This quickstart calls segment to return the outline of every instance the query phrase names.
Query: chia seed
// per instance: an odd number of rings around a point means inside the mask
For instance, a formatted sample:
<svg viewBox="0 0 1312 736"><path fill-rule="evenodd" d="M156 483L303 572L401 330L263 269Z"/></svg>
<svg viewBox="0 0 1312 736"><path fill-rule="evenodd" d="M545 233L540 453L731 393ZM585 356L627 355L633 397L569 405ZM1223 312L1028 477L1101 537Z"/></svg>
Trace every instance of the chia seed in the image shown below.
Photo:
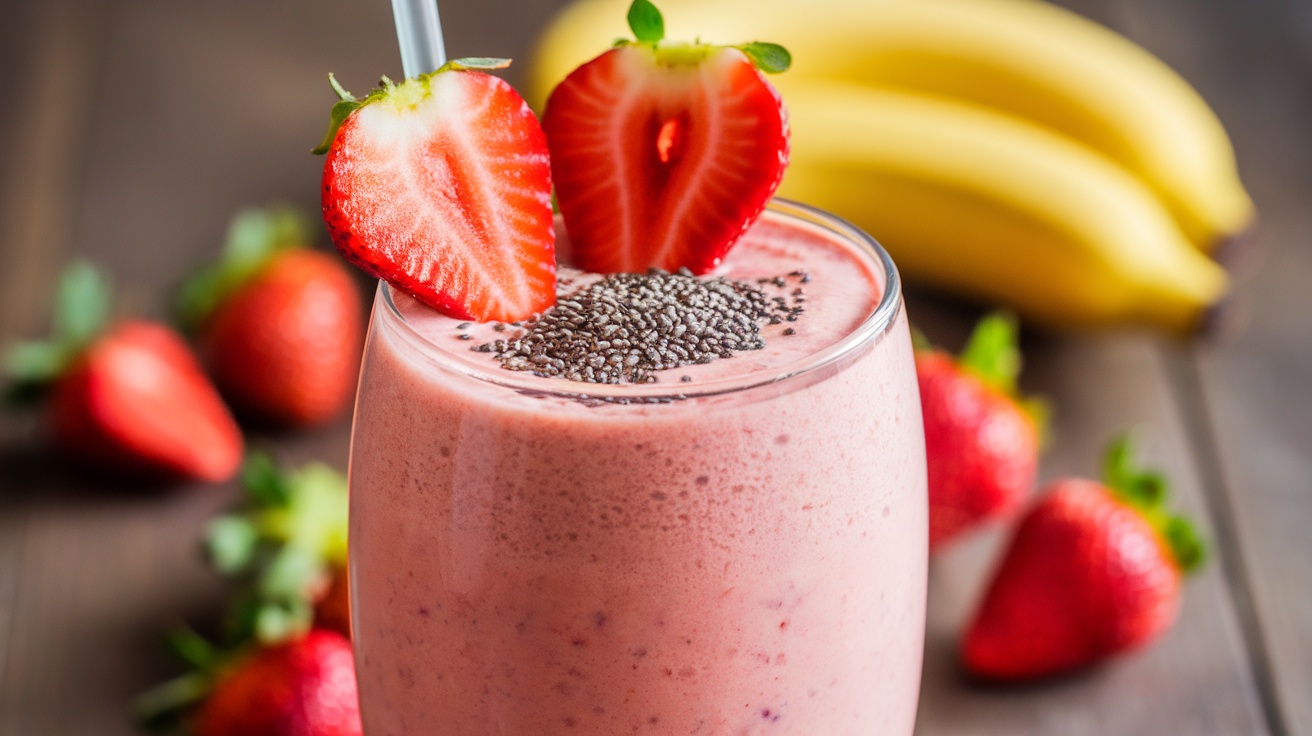
<svg viewBox="0 0 1312 736"><path fill-rule="evenodd" d="M493 353L503 368L586 383L655 383L653 372L730 357L737 352L762 349L766 344L760 332L763 325L796 320L800 310L779 296L769 297L759 285L723 278L698 278L685 268L676 273L654 269L645 274L613 274L558 298L557 304L534 319L514 324L524 330L520 336L471 346L473 351ZM758 279L757 284L784 288L788 283L782 276Z"/></svg>

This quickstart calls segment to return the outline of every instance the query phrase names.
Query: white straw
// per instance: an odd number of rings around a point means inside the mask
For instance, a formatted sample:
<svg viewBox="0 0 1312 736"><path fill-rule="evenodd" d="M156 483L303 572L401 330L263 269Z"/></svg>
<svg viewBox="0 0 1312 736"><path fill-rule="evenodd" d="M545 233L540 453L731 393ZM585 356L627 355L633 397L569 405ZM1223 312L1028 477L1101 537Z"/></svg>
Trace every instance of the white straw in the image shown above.
<svg viewBox="0 0 1312 736"><path fill-rule="evenodd" d="M434 71L444 64L446 59L436 0L391 0L402 59L404 73L407 78Z"/></svg>

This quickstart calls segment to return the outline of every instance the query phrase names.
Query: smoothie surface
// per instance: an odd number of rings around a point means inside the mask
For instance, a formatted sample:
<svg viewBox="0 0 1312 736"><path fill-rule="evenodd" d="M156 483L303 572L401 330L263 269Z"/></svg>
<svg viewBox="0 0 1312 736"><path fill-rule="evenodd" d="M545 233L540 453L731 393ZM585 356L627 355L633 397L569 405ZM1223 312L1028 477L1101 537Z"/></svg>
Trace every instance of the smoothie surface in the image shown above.
<svg viewBox="0 0 1312 736"><path fill-rule="evenodd" d="M781 373L793 366L803 367L812 356L849 336L874 313L884 291L884 278L854 246L821 229L783 221L780 216L768 211L729 253L721 266L703 278L722 277L751 284L773 301L795 311L795 317L762 324L760 335L766 344L763 349L735 351L730 358L718 357L707 363L684 365L652 372L655 382L642 387L648 392L653 385L672 393L696 390L698 386L717 379L747 377L760 373ZM493 352L479 352L471 348L524 335L524 327L494 323L472 323L439 314L411 297L392 290L393 301L404 320L421 338L442 353L442 360L459 364L463 369L492 380L533 374L504 368ZM565 297L602 277L561 267L559 293ZM544 390L589 393L596 385L550 376L536 379ZM566 242L557 246L564 255L569 251Z"/></svg>

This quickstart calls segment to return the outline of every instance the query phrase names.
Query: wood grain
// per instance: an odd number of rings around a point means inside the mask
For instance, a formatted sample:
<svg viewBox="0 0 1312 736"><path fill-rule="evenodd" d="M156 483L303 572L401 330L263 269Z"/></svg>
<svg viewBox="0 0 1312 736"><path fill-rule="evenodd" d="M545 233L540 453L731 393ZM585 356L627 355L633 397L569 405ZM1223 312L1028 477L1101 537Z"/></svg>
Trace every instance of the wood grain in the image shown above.
<svg viewBox="0 0 1312 736"><path fill-rule="evenodd" d="M1006 530L999 527L945 551L932 561L925 672L917 734L1118 734L1167 735L1267 733L1222 570L1214 563L1189 582L1179 623L1166 638L1147 650L1085 675L1032 687L998 688L970 683L958 670L956 655L957 638L972 612L1005 541ZM1099 337L1039 336L1026 344L1025 389L1047 397L1055 408L1051 444L1042 460L1042 481L1070 475L1097 477L1104 445L1117 432L1136 429L1145 448L1145 460L1168 473L1181 508L1207 526L1207 515L1184 422L1168 386L1159 345L1150 337L1130 335ZM911 316L935 339L954 348L963 339L968 323L959 312L945 312L934 302L917 299L910 303Z"/></svg>
<svg viewBox="0 0 1312 736"><path fill-rule="evenodd" d="M1312 285L1312 140L1312 6L1284 0L1258 0L1240 5L1212 2L1200 14L1197 3L1180 0L1135 3L1133 34L1193 81L1212 104L1234 137L1242 173L1259 209L1259 224L1249 243L1250 253L1238 265L1236 307L1241 310L1242 326L1226 341L1197 349L1175 367L1176 382L1207 451L1204 465L1214 477L1217 501L1242 565L1233 571L1256 628L1252 635L1259 677L1267 686L1267 706L1280 733L1312 734L1312 536L1306 529L1312 517Z"/></svg>

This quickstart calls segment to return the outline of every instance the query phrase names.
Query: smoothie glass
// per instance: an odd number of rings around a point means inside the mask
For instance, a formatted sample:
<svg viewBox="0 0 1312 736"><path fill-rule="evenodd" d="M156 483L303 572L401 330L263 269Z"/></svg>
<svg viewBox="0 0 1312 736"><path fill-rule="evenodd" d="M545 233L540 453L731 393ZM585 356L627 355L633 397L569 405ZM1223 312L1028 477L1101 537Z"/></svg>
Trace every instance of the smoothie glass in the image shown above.
<svg viewBox="0 0 1312 736"><path fill-rule="evenodd" d="M763 369L746 353L712 363L696 382L680 383L680 370L664 371L658 384L597 386L503 370L455 333L470 327L428 313L383 284L375 304L358 397L351 455L351 570L353 630L364 727L367 736L548 736L556 734L797 734L807 736L908 736L914 727L922 655L926 585L926 498L923 435L911 344L895 268L877 242L840 220L800 205L775 200L757 225L760 240L794 240L844 255L846 278L870 293L851 330L826 344L791 343L805 350Z"/></svg>

